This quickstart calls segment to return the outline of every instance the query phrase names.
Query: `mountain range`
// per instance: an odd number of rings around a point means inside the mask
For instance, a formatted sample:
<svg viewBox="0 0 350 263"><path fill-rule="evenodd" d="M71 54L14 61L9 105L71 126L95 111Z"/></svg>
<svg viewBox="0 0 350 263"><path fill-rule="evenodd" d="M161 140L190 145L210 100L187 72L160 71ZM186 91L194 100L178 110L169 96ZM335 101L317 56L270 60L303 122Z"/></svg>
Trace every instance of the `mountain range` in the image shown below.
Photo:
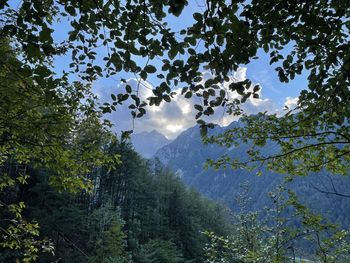
<svg viewBox="0 0 350 263"><path fill-rule="evenodd" d="M150 132L143 132L131 135L131 141L135 149L142 157L147 158L151 158L156 154L157 150L170 143L172 141L167 139L164 135L160 133L155 130L154 130Z"/></svg>
<svg viewBox="0 0 350 263"><path fill-rule="evenodd" d="M245 156L248 145L242 144L236 147L227 148L212 144L206 145L202 143L199 128L197 125L183 132L174 141L160 141L159 144L155 143L151 149L154 153L153 158L159 159L161 163L174 171L182 180L186 185L197 190L204 195L229 207L234 212L240 209L236 201L237 195L241 192L244 185L248 187L248 192L249 200L246 200L248 210L260 210L264 207L271 206L271 198L269 198L268 193L274 191L284 180L285 175L272 172L266 169L262 165L260 176L247 170L241 169L240 170L224 169L215 170L211 168L204 170L204 165L207 159L216 159L224 154L228 155L232 158L241 158ZM332 220L350 227L350 202L345 198L333 195L326 195L315 188L331 190L331 184L334 183L340 192L347 193L350 188L350 178L342 176L330 175L325 171L303 177L296 177L292 182L288 184L289 188L296 192L300 200L316 211L328 214ZM156 131L148 134L144 133L138 136L138 141L151 143L157 140L155 138L160 137ZM218 134L235 126L243 124L238 121L232 123L226 127L217 126L209 132L212 134ZM273 154L278 146L271 143L263 149L265 154ZM144 144L139 143L135 150L138 146L141 156L147 149L140 150ZM142 136L151 136L147 139L145 138L141 139ZM156 150L157 145L165 144Z"/></svg>

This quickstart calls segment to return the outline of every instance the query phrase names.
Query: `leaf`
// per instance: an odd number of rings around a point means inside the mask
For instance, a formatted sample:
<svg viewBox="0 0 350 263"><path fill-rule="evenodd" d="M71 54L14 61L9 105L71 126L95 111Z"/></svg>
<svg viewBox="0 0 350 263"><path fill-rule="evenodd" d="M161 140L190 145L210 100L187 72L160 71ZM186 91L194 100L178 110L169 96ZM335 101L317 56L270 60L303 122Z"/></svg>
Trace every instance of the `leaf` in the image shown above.
<svg viewBox="0 0 350 263"><path fill-rule="evenodd" d="M226 91L222 89L220 91L220 96L222 99L225 98L226 94Z"/></svg>
<svg viewBox="0 0 350 263"><path fill-rule="evenodd" d="M196 46L197 42L196 38L194 37L186 37L184 40L184 41L189 43L190 45L195 46Z"/></svg>
<svg viewBox="0 0 350 263"><path fill-rule="evenodd" d="M188 99L192 97L192 93L193 92L189 91L185 94L185 98L186 98Z"/></svg>
<svg viewBox="0 0 350 263"><path fill-rule="evenodd" d="M65 9L68 13L70 15L73 17L76 16L76 12L74 7L70 5L66 5L65 8Z"/></svg>
<svg viewBox="0 0 350 263"><path fill-rule="evenodd" d="M245 88L242 84L241 86L238 86L236 90L239 95L244 95Z"/></svg>
<svg viewBox="0 0 350 263"><path fill-rule="evenodd" d="M208 107L203 113L208 116L210 116L210 115L214 114L214 111L212 107Z"/></svg>
<svg viewBox="0 0 350 263"><path fill-rule="evenodd" d="M200 105L196 104L195 106L194 104L194 108L199 111L203 111L203 107Z"/></svg>
<svg viewBox="0 0 350 263"><path fill-rule="evenodd" d="M123 94L120 100L123 101L125 101L129 98L129 94Z"/></svg>
<svg viewBox="0 0 350 263"><path fill-rule="evenodd" d="M155 69L157 68L152 65L148 65L143 69L148 73L154 73L158 70Z"/></svg>
<svg viewBox="0 0 350 263"><path fill-rule="evenodd" d="M278 75L281 82L285 82L285 83L289 82L289 79L287 78L283 69L281 69L278 71Z"/></svg>
<svg viewBox="0 0 350 263"><path fill-rule="evenodd" d="M195 117L195 119L197 119L201 117L203 113L202 112L198 112Z"/></svg>
<svg viewBox="0 0 350 263"><path fill-rule="evenodd" d="M187 0L169 0L169 4L170 8L169 7L169 12L178 17L182 12L182 9L183 11L185 5L187 5Z"/></svg>
<svg viewBox="0 0 350 263"><path fill-rule="evenodd" d="M167 102L169 103L171 100L170 96L166 94L164 96L163 94L163 99Z"/></svg>
<svg viewBox="0 0 350 263"><path fill-rule="evenodd" d="M39 46L32 44L28 44L26 51L27 52L28 58L39 58L41 55Z"/></svg>
<svg viewBox="0 0 350 263"><path fill-rule="evenodd" d="M130 85L126 85L125 88L127 93L130 93L128 94L132 93L132 89Z"/></svg>
<svg viewBox="0 0 350 263"><path fill-rule="evenodd" d="M193 14L193 18L197 21L202 21L202 17L203 17L201 13L196 12L196 13Z"/></svg>
<svg viewBox="0 0 350 263"><path fill-rule="evenodd" d="M143 80L147 80L147 74L145 70L143 70L140 72L140 76Z"/></svg>
<svg viewBox="0 0 350 263"><path fill-rule="evenodd" d="M131 97L135 102L136 106L139 106L140 104L140 98L136 95L132 94L134 95L131 95Z"/></svg>
<svg viewBox="0 0 350 263"><path fill-rule="evenodd" d="M41 33L40 31L39 37L40 41L45 42L51 39L51 31L46 25L44 26L43 27Z"/></svg>
<svg viewBox="0 0 350 263"><path fill-rule="evenodd" d="M176 56L178 52L179 51L175 48L173 48L169 50L168 55L171 60L173 60Z"/></svg>

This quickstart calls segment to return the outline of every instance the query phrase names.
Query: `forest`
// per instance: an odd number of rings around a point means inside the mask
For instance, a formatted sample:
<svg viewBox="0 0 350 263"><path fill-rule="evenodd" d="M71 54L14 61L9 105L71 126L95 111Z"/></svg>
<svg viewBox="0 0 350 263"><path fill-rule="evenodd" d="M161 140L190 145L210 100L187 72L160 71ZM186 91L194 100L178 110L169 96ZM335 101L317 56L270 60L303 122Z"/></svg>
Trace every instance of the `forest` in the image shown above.
<svg viewBox="0 0 350 263"><path fill-rule="evenodd" d="M333 0L291 1L239 1L135 0L2 0L0 4L0 262L109 262L162 263L203 262L207 263L252 262L350 262L349 213L339 215L340 207L348 207L350 192L333 184L333 178L348 178L350 168L350 128L349 124L350 74L350 2ZM248 205L251 195L249 183L235 183L234 210L203 196L197 191L186 186L181 176L158 158L145 159L136 152L130 140L138 121L165 111L165 106L180 101L178 96L192 105L178 109L190 113L198 133L195 139L189 136L180 146L194 147L197 155L188 150L184 156L177 152L175 161L194 170L202 166L201 150L206 149L211 154L203 168L224 171L248 171L249 175L263 177L266 171L286 175L268 194L266 206L251 210ZM266 58L279 83L290 89L296 79L303 79L295 104L285 106L283 112L262 111L250 113L247 107L268 101L262 95L262 84L255 80L235 77L241 68ZM317 184L316 174L330 179L329 190L314 188L321 194L343 198L329 211L324 211L322 200L314 198L317 210L303 202L308 193L301 194L290 186L297 180ZM229 120L240 120L219 133L215 133L216 125L213 121L217 115L230 116ZM124 119L113 120L109 117L127 107L131 129L118 130ZM114 86L108 90L108 100L103 101L95 87ZM159 117L159 122L166 127L168 121ZM226 150L215 152L214 147ZM145 89L148 96L142 97Z"/></svg>

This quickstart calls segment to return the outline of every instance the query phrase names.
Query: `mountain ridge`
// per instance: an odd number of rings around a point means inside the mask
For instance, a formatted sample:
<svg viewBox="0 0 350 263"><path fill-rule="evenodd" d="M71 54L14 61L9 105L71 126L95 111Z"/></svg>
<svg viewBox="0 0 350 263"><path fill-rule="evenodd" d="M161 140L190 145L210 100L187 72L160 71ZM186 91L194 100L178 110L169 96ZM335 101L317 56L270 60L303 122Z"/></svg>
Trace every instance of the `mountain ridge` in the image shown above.
<svg viewBox="0 0 350 263"><path fill-rule="evenodd" d="M147 132L146 131L135 134L132 134L130 139L134 147L135 151L139 153L142 157L147 158L152 158L157 151L157 150L166 145L172 142L172 140L167 139L163 134L159 132L154 129L153 131Z"/></svg>
<svg viewBox="0 0 350 263"><path fill-rule="evenodd" d="M245 157L249 145L245 144L241 144L236 147L228 148L212 144L206 145L202 143L198 124L183 132L173 141L162 147L156 152L154 157L174 171L188 187L192 187L209 198L222 203L229 207L233 212L238 209L235 198L238 195L242 185L246 183L249 185L249 195L251 199L248 205L249 210L258 210L268 205L271 200L268 196L268 193L274 191L284 180L285 175L269 171L266 167L262 166L260 170L262 174L261 176L243 169L238 170L226 169L220 169L216 171L212 168L205 170L203 167L207 159L215 159L225 154L229 155L232 159ZM350 220L347 219L350 209L350 203L336 196L325 195L314 189L315 185L322 189L330 185L329 176L325 170L320 173L302 177L297 177L287 186L294 190L303 202L311 206L312 210L333 211L334 215L331 215L335 221L344 225L350 226ZM339 190L346 192L346 189L350 189L350 176L345 177L332 175L335 184L339 186ZM216 126L209 131L209 135L214 135L225 131L237 125L241 125L241 121L236 121L225 127ZM267 146L261 150L266 154L273 154L278 146L274 143L268 141Z"/></svg>

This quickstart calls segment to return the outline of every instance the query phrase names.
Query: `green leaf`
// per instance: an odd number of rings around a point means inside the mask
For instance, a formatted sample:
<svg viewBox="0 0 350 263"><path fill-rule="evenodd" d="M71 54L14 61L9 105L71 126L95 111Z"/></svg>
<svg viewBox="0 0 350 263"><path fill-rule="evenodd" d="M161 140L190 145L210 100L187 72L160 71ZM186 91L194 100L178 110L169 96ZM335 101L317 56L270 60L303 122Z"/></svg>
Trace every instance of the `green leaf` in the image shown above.
<svg viewBox="0 0 350 263"><path fill-rule="evenodd" d="M190 91L188 91L185 95L184 97L188 99L192 97L192 92Z"/></svg>
<svg viewBox="0 0 350 263"><path fill-rule="evenodd" d="M28 58L40 58L41 56L41 54L39 46L32 44L28 44L26 51L28 56Z"/></svg>
<svg viewBox="0 0 350 263"><path fill-rule="evenodd" d="M178 52L179 51L175 48L173 48L169 50L168 55L171 60L175 58Z"/></svg>
<svg viewBox="0 0 350 263"><path fill-rule="evenodd" d="M163 99L167 102L169 103L171 100L170 96L166 94L164 96L163 94Z"/></svg>
<svg viewBox="0 0 350 263"><path fill-rule="evenodd" d="M129 94L123 94L120 100L123 101L125 101L129 98Z"/></svg>
<svg viewBox="0 0 350 263"><path fill-rule="evenodd" d="M183 11L185 5L187 5L187 0L169 0L169 12L178 17L182 12L182 9Z"/></svg>
<svg viewBox="0 0 350 263"><path fill-rule="evenodd" d="M187 37L183 40L193 46L196 46L197 42L196 38L194 37Z"/></svg>
<svg viewBox="0 0 350 263"><path fill-rule="evenodd" d="M158 70L155 69L157 68L152 65L148 65L143 69L148 73L154 73Z"/></svg>
<svg viewBox="0 0 350 263"><path fill-rule="evenodd" d="M198 13L194 13L193 16L193 18L197 21L202 21L202 16L203 18L202 14L197 12Z"/></svg>
<svg viewBox="0 0 350 263"><path fill-rule="evenodd" d="M147 80L147 72L144 70L143 69L140 73L140 77L144 80Z"/></svg>
<svg viewBox="0 0 350 263"><path fill-rule="evenodd" d="M127 93L130 93L128 94L132 93L132 89L130 85L126 85L125 88Z"/></svg>
<svg viewBox="0 0 350 263"><path fill-rule="evenodd" d="M196 104L195 106L194 104L194 108L199 111L203 111L203 107L200 105Z"/></svg>
<svg viewBox="0 0 350 263"><path fill-rule="evenodd" d="M49 29L46 25L44 26L43 26L42 30L39 35L39 37L40 41L45 42L51 39L51 29Z"/></svg>

